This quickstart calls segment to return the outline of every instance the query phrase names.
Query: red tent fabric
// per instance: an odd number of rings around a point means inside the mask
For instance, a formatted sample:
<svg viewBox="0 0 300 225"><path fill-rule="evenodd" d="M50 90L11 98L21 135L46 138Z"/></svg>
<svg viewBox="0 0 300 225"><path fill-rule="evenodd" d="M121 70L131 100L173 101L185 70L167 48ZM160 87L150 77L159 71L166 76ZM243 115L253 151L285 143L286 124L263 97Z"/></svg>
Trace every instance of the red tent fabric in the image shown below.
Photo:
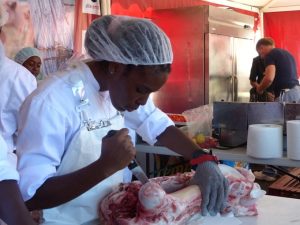
<svg viewBox="0 0 300 225"><path fill-rule="evenodd" d="M205 5L209 5L222 6L217 4L209 3L205 1L201 0L146 0L134 0L136 1L128 0L111 0L111 13L115 15L127 15L139 17L144 18L152 18L152 11L162 9L169 9L189 7ZM78 53L82 53L82 39L83 35L82 31L86 30L90 23L95 19L99 17L98 15L83 13L82 10L82 4L83 0L77 0L75 3L75 17L74 40L74 51ZM232 9L241 13L253 16L255 21L255 25L254 29L256 30L259 22L259 16L257 13L245 10L233 8Z"/></svg>
<svg viewBox="0 0 300 225"><path fill-rule="evenodd" d="M128 0L112 0L112 14L124 14L133 16L146 17L150 14L151 16L151 11L153 10L168 9L181 8L197 6L206 5L225 6L221 4L217 4L201 0L162 0L134 0L136 1ZM253 16L257 22L259 17L258 13L242 9L234 8L230 8L233 10L245 14Z"/></svg>
<svg viewBox="0 0 300 225"><path fill-rule="evenodd" d="M100 16L92 14L84 13L82 11L82 6L83 0L79 0L75 1L75 15L74 26L75 24L74 31L74 52L77 53L82 53L83 37L83 31L85 31L93 20L99 17Z"/></svg>
<svg viewBox="0 0 300 225"><path fill-rule="evenodd" d="M300 11L290 11L286 12L280 12L264 13L264 30L265 34L264 36L273 38L275 42L276 47L285 49L289 51L295 58L297 65L298 76L299 76L300 66Z"/></svg>

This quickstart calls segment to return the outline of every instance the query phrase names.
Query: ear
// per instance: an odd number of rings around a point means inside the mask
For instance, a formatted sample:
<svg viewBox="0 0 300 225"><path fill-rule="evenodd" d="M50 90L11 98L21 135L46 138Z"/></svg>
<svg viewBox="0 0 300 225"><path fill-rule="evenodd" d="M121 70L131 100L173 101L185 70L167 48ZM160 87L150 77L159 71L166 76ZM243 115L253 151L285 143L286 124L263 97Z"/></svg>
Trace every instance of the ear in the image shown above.
<svg viewBox="0 0 300 225"><path fill-rule="evenodd" d="M126 68L126 65L120 63L114 62L109 62L108 67L108 76L113 79L119 79L123 74Z"/></svg>

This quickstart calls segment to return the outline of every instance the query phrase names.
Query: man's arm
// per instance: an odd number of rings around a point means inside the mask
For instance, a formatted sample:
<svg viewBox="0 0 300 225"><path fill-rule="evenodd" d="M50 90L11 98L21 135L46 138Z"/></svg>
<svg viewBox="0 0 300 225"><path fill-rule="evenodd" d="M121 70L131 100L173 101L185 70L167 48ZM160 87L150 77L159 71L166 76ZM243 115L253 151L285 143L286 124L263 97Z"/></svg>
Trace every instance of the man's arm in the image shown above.
<svg viewBox="0 0 300 225"><path fill-rule="evenodd" d="M101 157L93 163L79 170L65 175L48 178L41 187L37 190L35 194L30 200L26 201L26 205L30 210L50 208L63 204L77 197L90 189L106 178L110 176L114 173L126 167L134 157L135 153L135 149L128 134L128 129L122 129L113 136L102 140Z"/></svg>
<svg viewBox="0 0 300 225"><path fill-rule="evenodd" d="M266 67L265 71L265 75L263 79L260 84L256 87L256 91L261 94L265 90L273 83L275 77L276 69L275 65L270 65Z"/></svg>
<svg viewBox="0 0 300 225"><path fill-rule="evenodd" d="M256 88L258 85L259 84L255 81L250 80L250 85L254 88Z"/></svg>
<svg viewBox="0 0 300 225"><path fill-rule="evenodd" d="M258 73L259 75L258 67L258 63L259 61L257 57L253 59L250 73L250 78L249 76L250 83L253 88L256 88L257 84L258 85L257 81Z"/></svg>
<svg viewBox="0 0 300 225"><path fill-rule="evenodd" d="M224 176L215 162L210 161L206 161L198 164L195 174L193 178L192 183L198 185L202 193L201 212L203 216L207 215L209 211L210 215L215 215L222 210L225 206L225 202L227 198L228 188L228 183ZM197 151L201 153L197 157L202 157L202 151L204 155L205 153L201 149L180 131L180 130L173 126L169 126L157 139L159 144L169 148L174 151L182 155L189 160L193 158L193 153Z"/></svg>
<svg viewBox="0 0 300 225"><path fill-rule="evenodd" d="M5 222L10 225L33 225L35 224L30 215L25 205L18 187L17 181L13 180L5 180L0 182L0 218Z"/></svg>
<svg viewBox="0 0 300 225"><path fill-rule="evenodd" d="M77 197L91 188L106 178L113 174L116 170L111 169L111 165L102 160L97 160L97 161L84 168L74 172L65 175L52 177L47 179L43 185L38 189L33 197L26 202L27 207L31 210L38 210L42 209L51 208L60 205L69 201Z"/></svg>
<svg viewBox="0 0 300 225"><path fill-rule="evenodd" d="M127 125L131 128L136 130L138 134L142 136L144 140L151 144L161 145L166 147L183 156L188 160L194 159L196 158L200 160L202 156L206 155L205 160L201 162L199 161L193 180L193 183L198 185L204 197L202 200L201 205L203 215L206 215L208 211L214 215L224 207L224 202L227 196L228 185L217 164L214 157L211 157L202 150L190 139L182 132L174 126L174 123L169 119L167 115L155 107L151 99L149 99L145 105L140 107L136 111L125 114L125 119L127 119Z"/></svg>

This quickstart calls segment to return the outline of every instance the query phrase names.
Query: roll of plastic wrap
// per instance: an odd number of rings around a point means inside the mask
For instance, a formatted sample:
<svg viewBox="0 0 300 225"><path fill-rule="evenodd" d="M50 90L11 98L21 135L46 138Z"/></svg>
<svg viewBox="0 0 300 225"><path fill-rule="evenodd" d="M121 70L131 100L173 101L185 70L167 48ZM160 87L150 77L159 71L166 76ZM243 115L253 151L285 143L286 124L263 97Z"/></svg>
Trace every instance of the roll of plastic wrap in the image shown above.
<svg viewBox="0 0 300 225"><path fill-rule="evenodd" d="M248 132L247 145L247 155L257 158L267 159L270 158L278 158L282 157L283 149L283 129L281 125L269 124L254 124L249 126Z"/></svg>
<svg viewBox="0 0 300 225"><path fill-rule="evenodd" d="M300 160L300 120L290 120L292 121L287 121L287 157L290 159L296 160Z"/></svg>

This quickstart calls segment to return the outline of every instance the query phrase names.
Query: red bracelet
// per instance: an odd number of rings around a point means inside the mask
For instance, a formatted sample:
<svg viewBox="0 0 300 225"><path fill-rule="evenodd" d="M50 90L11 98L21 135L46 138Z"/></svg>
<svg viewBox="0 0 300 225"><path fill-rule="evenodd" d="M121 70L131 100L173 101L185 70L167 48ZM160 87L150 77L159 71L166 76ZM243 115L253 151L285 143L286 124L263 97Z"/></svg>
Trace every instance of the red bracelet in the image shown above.
<svg viewBox="0 0 300 225"><path fill-rule="evenodd" d="M194 166L207 161L213 161L217 163L218 165L219 161L218 163L218 159L215 155L205 154L203 155L202 155L198 157L191 160L190 159L190 163L193 167Z"/></svg>

